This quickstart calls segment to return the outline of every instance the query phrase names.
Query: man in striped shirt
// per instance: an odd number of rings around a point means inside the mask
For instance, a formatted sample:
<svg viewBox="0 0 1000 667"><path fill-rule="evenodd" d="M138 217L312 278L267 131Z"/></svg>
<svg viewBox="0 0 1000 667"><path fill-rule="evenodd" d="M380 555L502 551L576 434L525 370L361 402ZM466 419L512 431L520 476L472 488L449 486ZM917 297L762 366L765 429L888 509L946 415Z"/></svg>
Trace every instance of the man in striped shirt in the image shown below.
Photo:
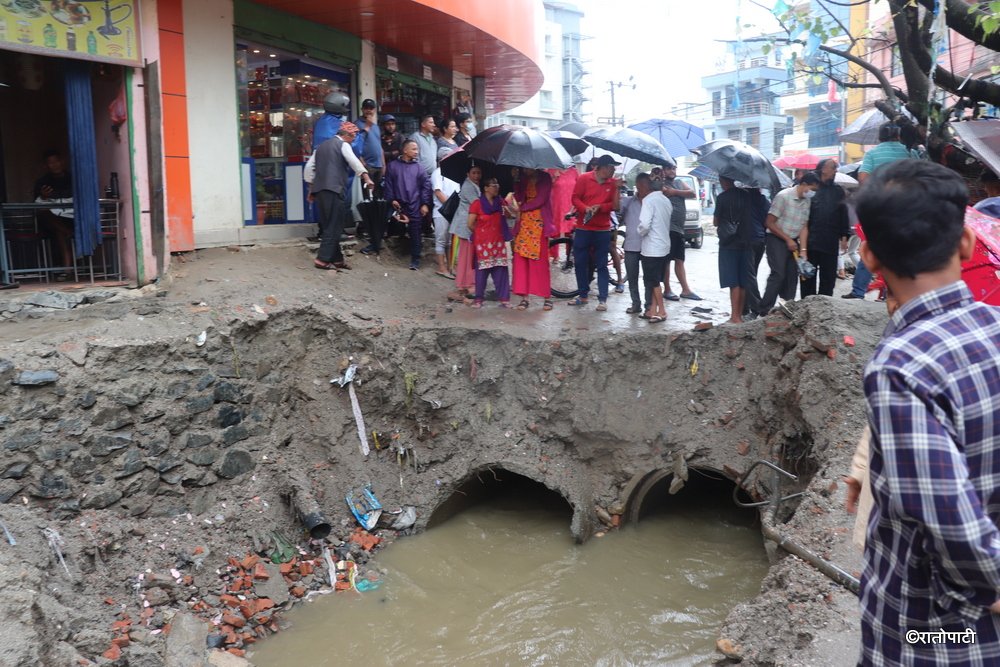
<svg viewBox="0 0 1000 667"><path fill-rule="evenodd" d="M976 235L963 224L968 192L962 177L944 167L927 161L907 159L877 170L857 195L857 211L867 239L860 249L866 265L881 273L900 304L863 374L871 436L869 470L875 505L868 523L861 588L863 665L1000 665L1000 328L1000 309L975 302L961 277L961 262L972 257Z"/></svg>

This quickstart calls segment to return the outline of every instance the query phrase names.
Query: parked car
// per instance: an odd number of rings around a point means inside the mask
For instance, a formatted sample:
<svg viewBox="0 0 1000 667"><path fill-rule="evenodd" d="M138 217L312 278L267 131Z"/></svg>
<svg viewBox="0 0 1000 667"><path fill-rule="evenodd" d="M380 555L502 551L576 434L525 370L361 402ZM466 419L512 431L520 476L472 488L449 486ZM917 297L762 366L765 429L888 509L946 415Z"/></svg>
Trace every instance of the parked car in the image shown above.
<svg viewBox="0 0 1000 667"><path fill-rule="evenodd" d="M686 174L677 174L676 179L682 182L697 195L692 199L685 199L685 222L684 239L689 246L699 250L703 244L704 232L701 221L701 184L696 177Z"/></svg>

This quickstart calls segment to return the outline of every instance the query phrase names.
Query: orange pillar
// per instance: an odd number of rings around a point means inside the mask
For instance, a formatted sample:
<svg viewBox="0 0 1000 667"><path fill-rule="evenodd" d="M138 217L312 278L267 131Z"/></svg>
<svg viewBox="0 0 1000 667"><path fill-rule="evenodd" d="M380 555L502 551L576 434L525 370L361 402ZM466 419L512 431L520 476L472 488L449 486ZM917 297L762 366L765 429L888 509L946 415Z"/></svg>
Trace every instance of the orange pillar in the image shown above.
<svg viewBox="0 0 1000 667"><path fill-rule="evenodd" d="M160 50L160 69L164 159L165 213L169 243L170 252L194 250L191 181L190 171L183 18L183 0L159 0L157 4Z"/></svg>

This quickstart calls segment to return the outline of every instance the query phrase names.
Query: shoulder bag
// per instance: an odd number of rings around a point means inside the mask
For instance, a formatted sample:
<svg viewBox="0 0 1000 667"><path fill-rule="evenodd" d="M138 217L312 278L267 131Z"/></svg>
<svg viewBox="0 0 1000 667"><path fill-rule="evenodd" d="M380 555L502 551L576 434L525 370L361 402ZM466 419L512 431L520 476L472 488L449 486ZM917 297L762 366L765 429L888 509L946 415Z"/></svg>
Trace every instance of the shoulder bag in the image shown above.
<svg viewBox="0 0 1000 667"><path fill-rule="evenodd" d="M460 202L459 193L454 191L449 197L441 206L439 210L440 215L449 222L451 222L458 210Z"/></svg>

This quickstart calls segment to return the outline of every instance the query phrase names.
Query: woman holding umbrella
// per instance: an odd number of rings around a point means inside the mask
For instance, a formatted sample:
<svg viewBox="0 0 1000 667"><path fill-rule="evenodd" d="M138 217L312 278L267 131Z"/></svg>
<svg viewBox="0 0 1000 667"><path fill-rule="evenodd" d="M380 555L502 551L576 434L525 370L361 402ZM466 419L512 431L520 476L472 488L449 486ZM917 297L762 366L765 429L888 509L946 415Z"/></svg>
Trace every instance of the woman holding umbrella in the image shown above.
<svg viewBox="0 0 1000 667"><path fill-rule="evenodd" d="M514 233L513 252L513 292L522 299L516 307L522 311L529 307L529 295L535 295L543 298L543 310L552 310L550 274L548 258L548 239L556 234L550 203L552 180L548 173L537 169L522 168L515 186L514 195L520 212Z"/></svg>
<svg viewBox="0 0 1000 667"><path fill-rule="evenodd" d="M485 183L482 194L470 207L468 218L468 226L472 233L472 245L474 249L475 277L475 295L472 307L482 308L487 280L491 277L501 307L509 307L510 295L507 243L510 237L505 215L513 212L508 210L499 194L499 184L497 178L489 178Z"/></svg>

